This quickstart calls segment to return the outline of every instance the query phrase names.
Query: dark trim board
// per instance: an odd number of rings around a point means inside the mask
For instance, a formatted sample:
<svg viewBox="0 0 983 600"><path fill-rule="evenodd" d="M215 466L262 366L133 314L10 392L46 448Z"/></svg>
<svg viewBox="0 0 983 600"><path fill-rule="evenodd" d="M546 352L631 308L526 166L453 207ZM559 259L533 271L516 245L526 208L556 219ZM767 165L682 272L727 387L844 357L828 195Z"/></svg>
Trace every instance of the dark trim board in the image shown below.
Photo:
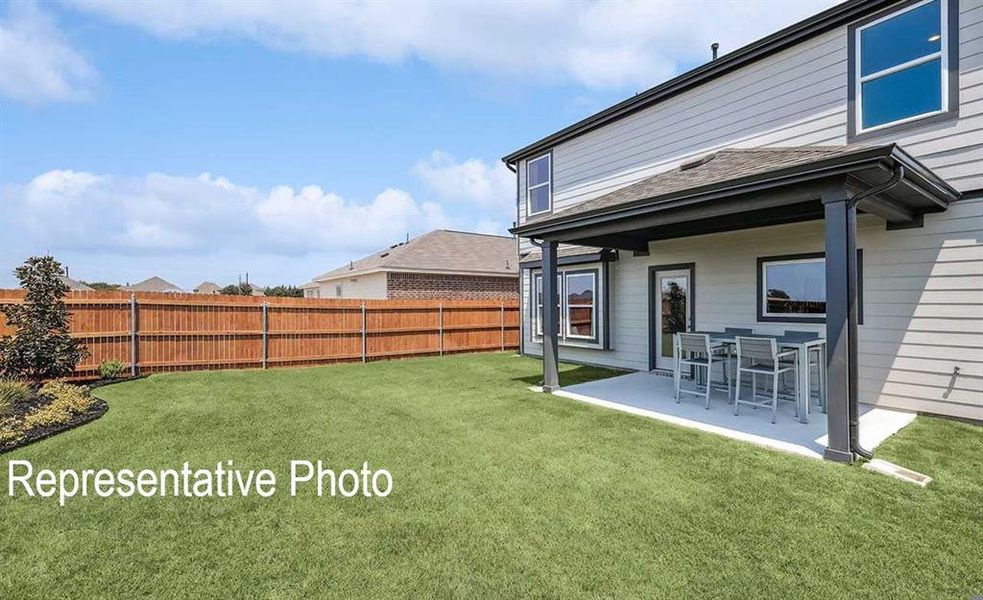
<svg viewBox="0 0 983 600"><path fill-rule="evenodd" d="M858 124L856 120L856 30L861 27L897 11L902 10L924 0L907 0L887 7L863 19L850 24L847 30L848 65L847 132L847 142L852 143L875 139L885 136L894 138L900 133L939 123L958 119L959 115L959 11L958 0L939 0L946 4L946 15L948 20L946 24L948 85L947 95L948 104L942 113L895 125L889 125L881 129L857 134Z"/></svg>
<svg viewBox="0 0 983 600"><path fill-rule="evenodd" d="M617 260L618 256L617 251L604 249L597 252L579 255L571 255L558 258L558 266L562 266L593 263L604 263ZM520 269L542 269L542 260L520 263Z"/></svg>
<svg viewBox="0 0 983 600"><path fill-rule="evenodd" d="M648 338L649 344L648 355L649 371L656 369L656 358L657 347L655 327L657 306L655 301L656 293L656 273L660 271L688 270L690 283L689 295L690 315L690 329L696 325L696 293L695 262L683 263L648 266Z"/></svg>
<svg viewBox="0 0 983 600"><path fill-rule="evenodd" d="M763 315L763 265L767 262L825 258L825 252L804 253L759 257L756 261L756 321L760 323L803 323L826 324L826 317L789 316L785 317L767 316ZM863 250L857 248L857 274L858 288L857 292L858 314L858 324L862 325L864 321L863 294L864 283L863 272Z"/></svg>

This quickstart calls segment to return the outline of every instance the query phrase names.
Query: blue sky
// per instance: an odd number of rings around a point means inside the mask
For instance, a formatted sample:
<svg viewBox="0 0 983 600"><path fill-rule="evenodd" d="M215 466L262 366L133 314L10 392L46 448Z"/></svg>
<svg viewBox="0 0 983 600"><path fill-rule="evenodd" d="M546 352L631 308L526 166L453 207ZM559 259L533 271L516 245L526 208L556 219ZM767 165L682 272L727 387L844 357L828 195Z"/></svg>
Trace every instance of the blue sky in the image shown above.
<svg viewBox="0 0 983 600"><path fill-rule="evenodd" d="M204 279L226 284L246 271L257 284L301 283L348 260L436 226L503 233L514 217L514 181L498 160L502 155L707 59L709 42L720 41L725 52L830 5L829 1L578 3L274 3L256 2L41 3L0 3L0 188L2 195L0 286L13 286L12 269L29 255L51 251L78 279L132 282L157 274L189 289Z"/></svg>

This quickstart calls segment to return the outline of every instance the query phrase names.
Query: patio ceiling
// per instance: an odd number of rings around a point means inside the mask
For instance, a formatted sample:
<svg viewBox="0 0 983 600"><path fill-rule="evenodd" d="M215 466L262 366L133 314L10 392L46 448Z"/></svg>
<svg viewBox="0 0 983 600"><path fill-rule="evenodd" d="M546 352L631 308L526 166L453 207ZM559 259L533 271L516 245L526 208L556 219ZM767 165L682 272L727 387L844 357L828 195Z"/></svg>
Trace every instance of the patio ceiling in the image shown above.
<svg viewBox="0 0 983 600"><path fill-rule="evenodd" d="M889 188L861 200L857 210L880 216L892 226L916 226L924 213L943 211L960 193L895 144L875 146L809 146L786 148L724 149L556 213L533 219L511 231L519 236L585 245L640 251L646 250L648 241L823 218L822 191L835 187L845 188L855 195L891 184Z"/></svg>

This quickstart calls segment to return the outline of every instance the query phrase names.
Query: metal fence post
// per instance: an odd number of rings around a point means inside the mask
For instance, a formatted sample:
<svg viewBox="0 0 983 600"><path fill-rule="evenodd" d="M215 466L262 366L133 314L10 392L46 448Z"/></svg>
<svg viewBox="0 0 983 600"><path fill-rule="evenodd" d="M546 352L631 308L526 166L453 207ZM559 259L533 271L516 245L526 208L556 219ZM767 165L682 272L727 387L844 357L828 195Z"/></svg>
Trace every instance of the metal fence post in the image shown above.
<svg viewBox="0 0 983 600"><path fill-rule="evenodd" d="M505 349L505 330L504 301L500 305L500 310L501 338L501 350L504 351Z"/></svg>
<svg viewBox="0 0 983 600"><path fill-rule="evenodd" d="M135 377L138 373L137 360L137 345L138 341L137 324L137 304L135 294L131 292L130 299L130 344L131 376Z"/></svg>
<svg viewBox="0 0 983 600"><path fill-rule="evenodd" d="M361 304L361 360L364 364L367 359L367 336L366 313L366 306L363 301Z"/></svg>
<svg viewBox="0 0 983 600"><path fill-rule="evenodd" d="M439 316L438 329L439 351L439 355L443 357L443 306L441 302L438 306L438 312Z"/></svg>
<svg viewBox="0 0 983 600"><path fill-rule="evenodd" d="M264 302L262 306L262 368L264 369L268 368L268 314L269 304Z"/></svg>

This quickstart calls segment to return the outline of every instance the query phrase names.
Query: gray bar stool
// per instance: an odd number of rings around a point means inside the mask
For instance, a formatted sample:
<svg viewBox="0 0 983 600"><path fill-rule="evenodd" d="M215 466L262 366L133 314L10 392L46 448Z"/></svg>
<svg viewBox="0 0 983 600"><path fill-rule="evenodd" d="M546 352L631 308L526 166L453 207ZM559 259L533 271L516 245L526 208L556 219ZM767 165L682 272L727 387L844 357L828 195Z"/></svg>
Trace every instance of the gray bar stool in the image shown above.
<svg viewBox="0 0 983 600"><path fill-rule="evenodd" d="M783 375L791 371L796 391L798 386L798 352L794 350L779 352L775 338L751 338L738 336L736 340L737 352L737 373L734 414L738 416L741 403L756 407L770 407L772 411L772 424L777 421L779 379ZM771 391L770 398L758 395L756 381L758 374L771 377ZM741 399L741 383L743 373L751 373L752 379L751 400ZM798 403L796 403L796 416L798 416Z"/></svg>
<svg viewBox="0 0 983 600"><path fill-rule="evenodd" d="M675 395L676 403L680 403L680 394L684 393L705 397L705 408L710 409L710 395L713 384L711 375L713 366L720 363L723 367L728 401L730 397L730 379L726 377L726 366L729 356L718 353L722 346L711 346L709 334L677 333L675 337L675 356L676 360L675 379ZM702 368L707 373L703 391L683 389L681 385L681 373L683 365L690 365L698 371Z"/></svg>

